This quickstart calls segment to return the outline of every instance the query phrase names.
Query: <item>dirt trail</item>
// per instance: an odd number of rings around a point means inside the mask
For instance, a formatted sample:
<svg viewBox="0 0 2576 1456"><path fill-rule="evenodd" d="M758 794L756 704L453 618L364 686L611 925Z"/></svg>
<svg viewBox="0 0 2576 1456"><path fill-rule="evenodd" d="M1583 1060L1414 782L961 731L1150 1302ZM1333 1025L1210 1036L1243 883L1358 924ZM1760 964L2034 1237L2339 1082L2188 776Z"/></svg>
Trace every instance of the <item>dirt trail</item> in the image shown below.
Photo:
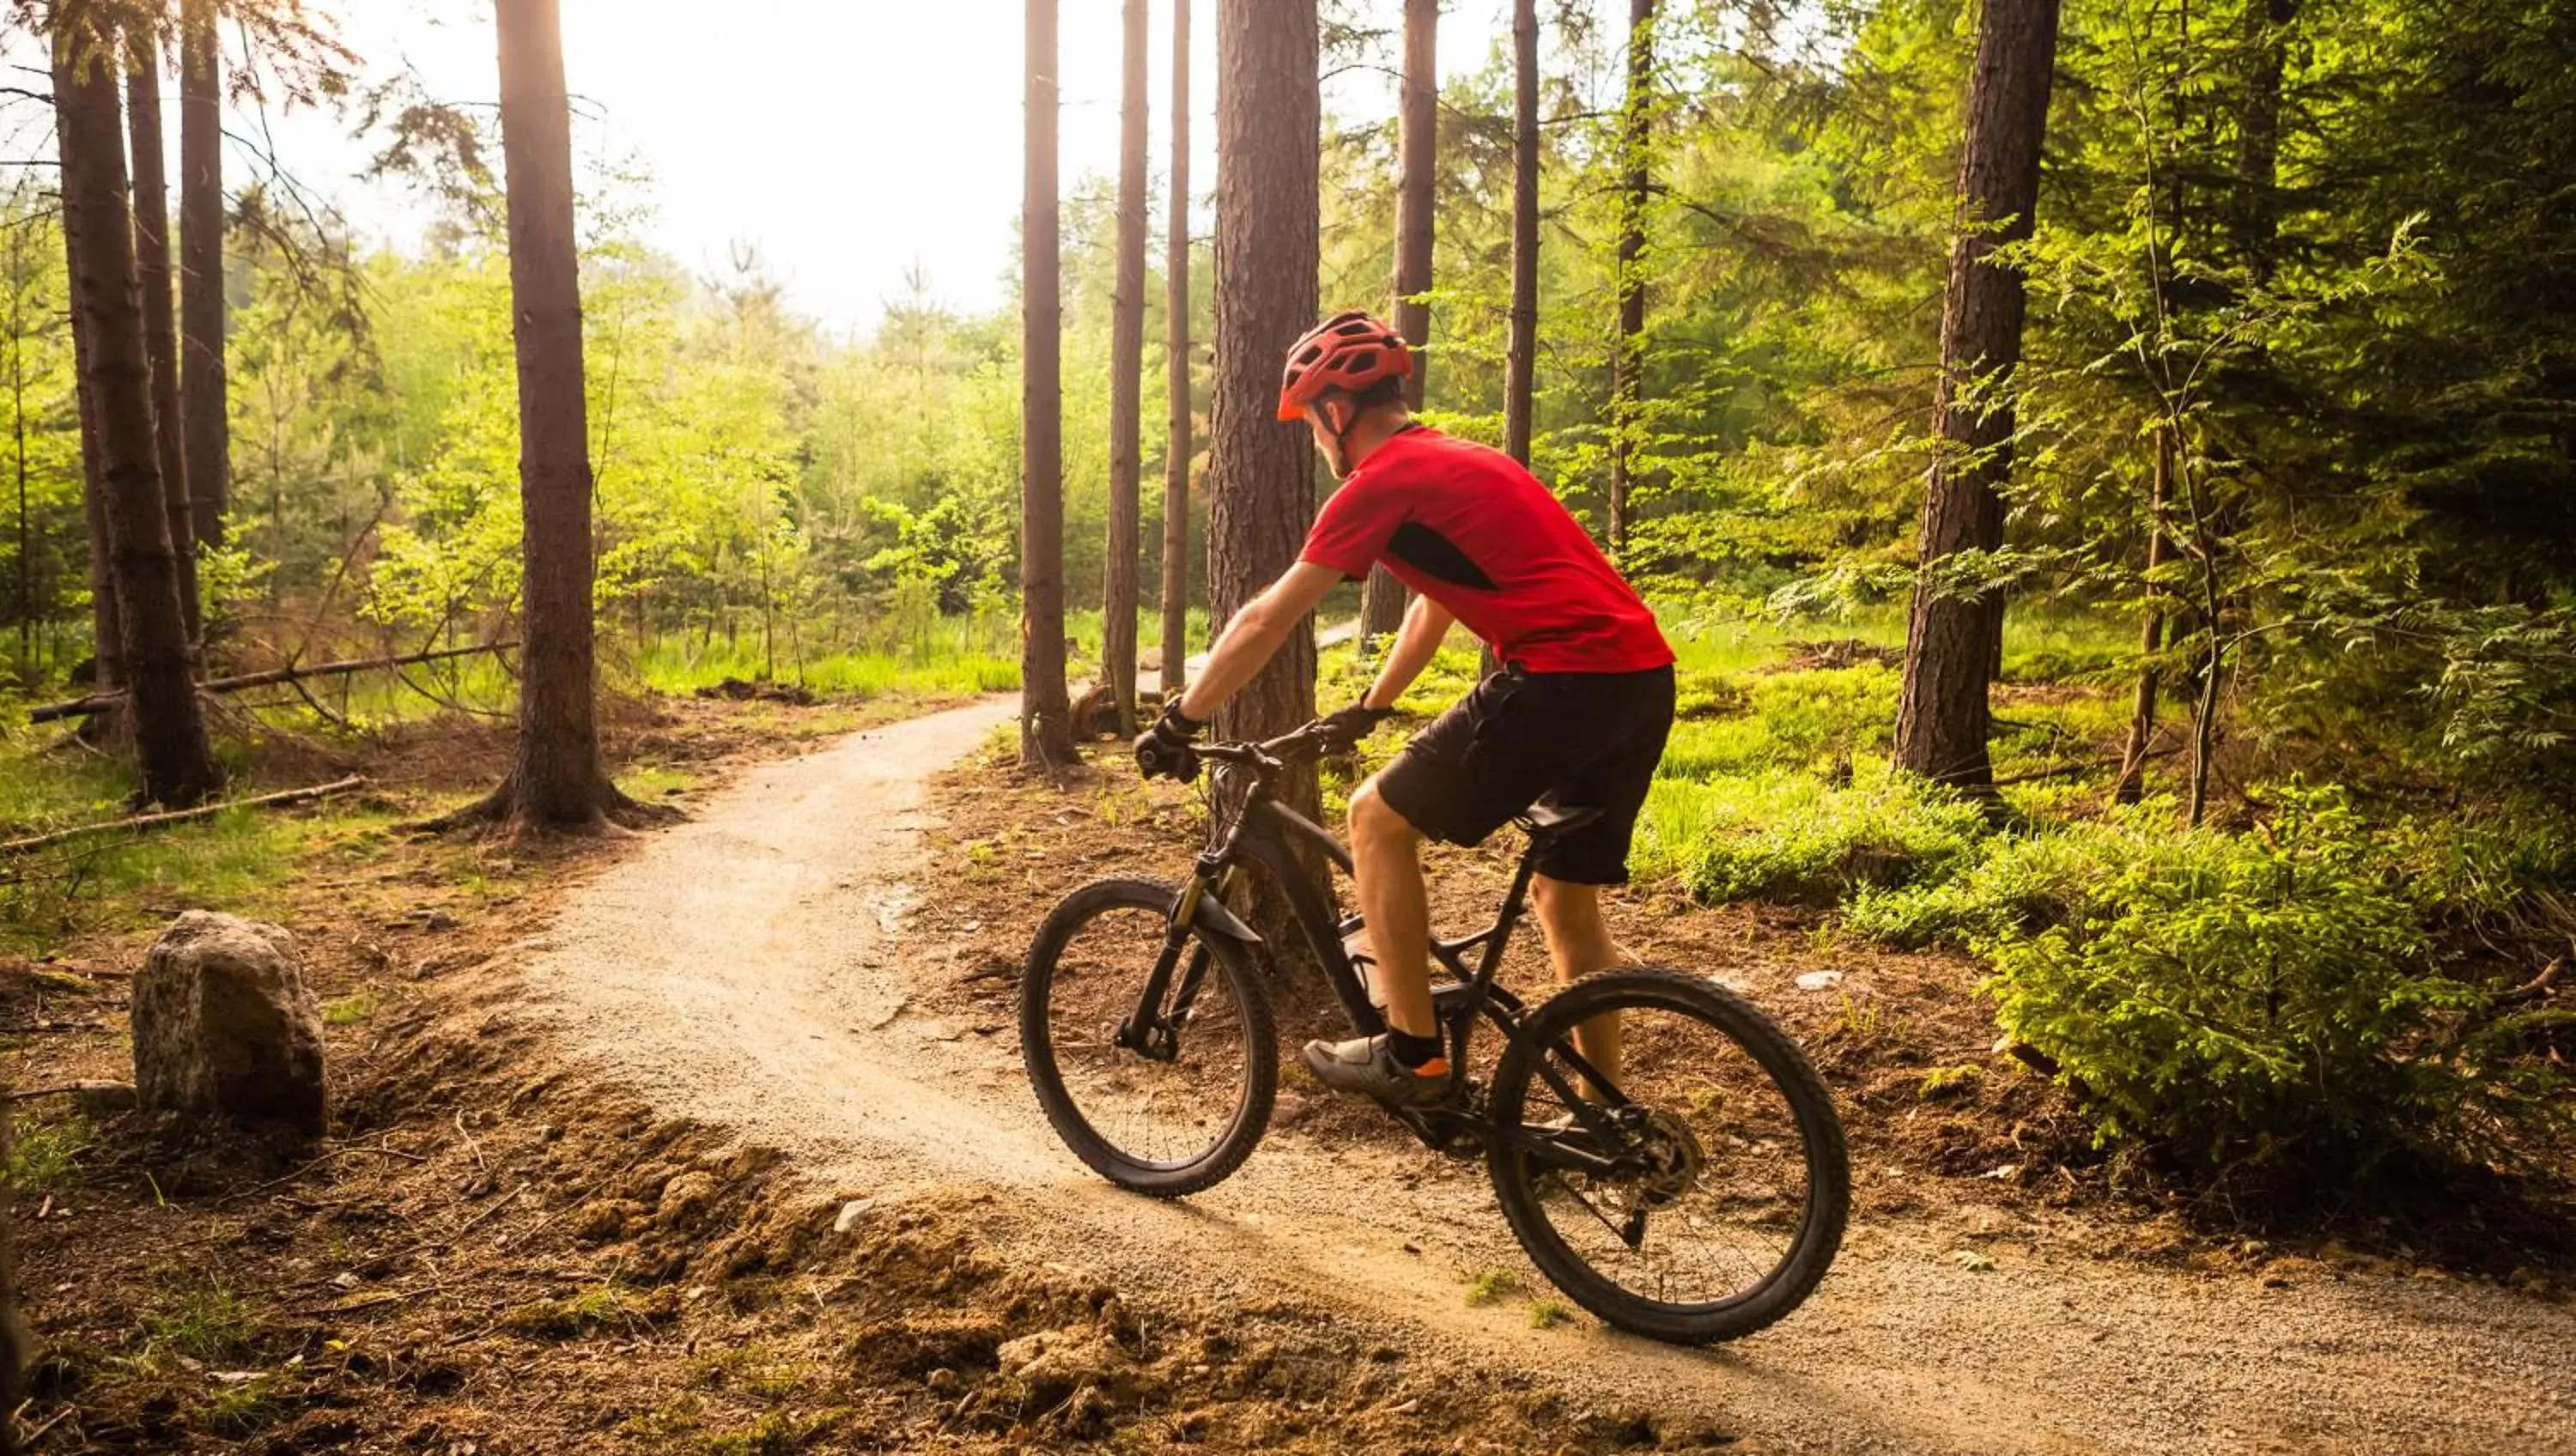
<svg viewBox="0 0 2576 1456"><path fill-rule="evenodd" d="M1521 1267L1480 1174L1394 1142L1331 1146L1279 1131L1228 1185L1179 1205L1118 1194L1060 1149L1025 1089L1008 1025L930 1019L912 1001L961 973L939 948L906 937L905 912L924 893L924 781L1012 718L1000 700L870 732L752 773L571 898L557 925L526 946L529 993L581 1054L656 1099L665 1113L705 1118L794 1153L816 1179L883 1199L937 1187L993 1190L997 1237L1016 1253L1189 1298L1293 1305L1560 1385L1578 1403L1685 1411L1767 1448L1854 1452L2576 1452L2576 1312L2476 1286L2371 1275L2268 1288L2241 1273L2207 1276L2083 1258L2043 1231L1977 1272L1950 1258L1961 1230L1939 1221L1856 1226L1835 1271L1808 1307L1771 1333L1713 1352L1676 1351L1581 1324L1534 1332L1519 1304L1467 1308L1459 1282L1470 1270ZM1861 1166L1858 1180L1902 1175Z"/></svg>

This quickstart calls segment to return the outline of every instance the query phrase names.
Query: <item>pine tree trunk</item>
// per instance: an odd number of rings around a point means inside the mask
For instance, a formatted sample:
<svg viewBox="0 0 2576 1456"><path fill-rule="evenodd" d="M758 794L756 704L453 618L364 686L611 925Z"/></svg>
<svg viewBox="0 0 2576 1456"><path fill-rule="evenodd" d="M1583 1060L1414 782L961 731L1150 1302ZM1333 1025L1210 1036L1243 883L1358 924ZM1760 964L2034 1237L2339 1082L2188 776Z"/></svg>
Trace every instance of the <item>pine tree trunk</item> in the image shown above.
<svg viewBox="0 0 2576 1456"><path fill-rule="evenodd" d="M111 545L107 523L105 462L91 393L86 387L75 390L83 469L83 515L88 547L88 580L92 601L93 653L93 686L100 692L123 689L126 681L123 635L111 565ZM88 378L93 352L84 322L75 308L71 320L76 378ZM85 730L111 736L123 724L122 710L110 722L85 725ZM66 253L70 246L66 219Z"/></svg>
<svg viewBox="0 0 2576 1456"><path fill-rule="evenodd" d="M125 685L142 777L142 799L174 807L193 806L218 790L222 782L197 696L153 427L150 369L135 256L113 38L104 9L92 0L65 0L55 11L53 68L71 306L87 344L80 383L96 438L104 531L124 662Z"/></svg>
<svg viewBox="0 0 2576 1456"><path fill-rule="evenodd" d="M1619 143L1622 165L1616 264L1618 323L1612 358L1612 386L1609 410L1609 475L1607 535L1614 552L1626 546L1633 508L1633 468L1638 435L1644 361L1645 289L1643 266L1646 212L1651 181L1648 156L1652 115L1654 0L1630 0L1626 88Z"/></svg>
<svg viewBox="0 0 2576 1456"><path fill-rule="evenodd" d="M1171 151L1166 252L1168 442L1166 447L1161 591L1162 643L1161 689L1168 699L1186 685L1189 531L1189 477L1193 440L1190 358L1191 296L1189 153L1190 82L1189 78L1190 0L1174 0L1172 102L1170 112Z"/></svg>
<svg viewBox="0 0 2576 1456"><path fill-rule="evenodd" d="M26 1369L32 1341L22 1319L15 1249L17 1220L15 1179L0 1179L0 1456L13 1456L20 1448L16 1438L16 1416L26 1391ZM0 1166L13 1166L12 1107L7 1084L0 1081Z"/></svg>
<svg viewBox="0 0 2576 1456"><path fill-rule="evenodd" d="M1511 223L1511 272L1505 391L1506 450L1518 463L1529 464L1532 444L1538 263L1538 26L1534 0L1515 0L1513 29L1515 82L1513 200Z"/></svg>
<svg viewBox="0 0 2576 1456"><path fill-rule="evenodd" d="M207 548L223 544L230 489L228 395L225 347L227 303L224 291L224 209L221 116L222 60L217 31L217 0L186 0L183 6L181 108L181 228L183 291L181 327L183 454L196 543Z"/></svg>
<svg viewBox="0 0 2576 1456"><path fill-rule="evenodd" d="M129 32L128 118L133 168L135 239L146 345L149 356L156 441L187 635L192 644L202 637L196 573L195 528L185 467L160 71L156 45L148 32Z"/></svg>
<svg viewBox="0 0 2576 1456"><path fill-rule="evenodd" d="M1123 0L1124 31L1122 133L1111 344L1109 502L1104 577L1103 674L1116 709L1121 737L1136 733L1139 579L1141 568L1141 405L1146 248L1147 0Z"/></svg>
<svg viewBox="0 0 2576 1456"><path fill-rule="evenodd" d="M2173 465L2173 439L2169 428L2155 431L2155 451L2150 489L2146 567L2148 602L2141 633L2141 665L2133 699L2132 720L2112 798L2117 803L2135 803L2142 797L2145 765L2155 732L2161 674L2154 659L2163 646L2164 613L2154 578L2167 559L2166 519Z"/></svg>
<svg viewBox="0 0 2576 1456"><path fill-rule="evenodd" d="M2004 604L1999 591L1968 598L1934 590L1927 575L1960 552L2000 550L2004 535L2000 489L2009 479L2015 415L2009 389L2020 357L2026 298L2020 273L1987 260L1997 248L2031 236L2058 24L2058 0L1987 0L1980 17L1959 190L1962 225L1952 245L1942 328L1942 368L1936 388L1935 429L1939 451L1931 474L1918 548L1921 570L1911 607L1896 739L1895 764L1927 778L1980 793L1991 792L1989 687L1997 669Z"/></svg>
<svg viewBox="0 0 2576 1456"><path fill-rule="evenodd" d="M1438 75L1436 49L1439 0L1404 0L1403 73L1399 115L1399 157L1393 321L1398 332L1415 348L1414 372L1406 391L1409 404L1418 411L1426 398L1428 360L1422 351L1429 338L1429 305L1421 296L1433 286L1436 210ZM1361 632L1364 642L1389 637L1400 629L1409 593L1382 565L1372 571L1362 593Z"/></svg>
<svg viewBox="0 0 2576 1456"><path fill-rule="evenodd" d="M2245 17L2248 70L2239 126L2235 241L2240 260L2258 283L2269 281L2276 259L2279 205L2277 176L2280 117L2287 33L2297 14L2296 0L2248 0Z"/></svg>
<svg viewBox="0 0 2576 1456"><path fill-rule="evenodd" d="M1026 0L1025 108L1026 150L1023 211L1022 584L1023 588L1021 754L1024 765L1045 766L1071 762L1074 752L1067 683L1062 545L1061 378L1061 296L1058 177L1058 18L1055 0Z"/></svg>
<svg viewBox="0 0 2576 1456"><path fill-rule="evenodd" d="M1316 316L1319 233L1319 30L1315 0L1220 0L1218 41L1215 361L1210 460L1209 591L1213 618L1225 620L1295 563L1312 516L1312 453L1306 431L1276 421L1280 361ZM1219 713L1214 732L1222 738L1257 738L1289 732L1313 716L1316 655L1311 623L1306 623L1258 676ZM1312 813L1318 799L1313 769L1282 789L1286 802Z"/></svg>
<svg viewBox="0 0 2576 1456"><path fill-rule="evenodd" d="M500 820L517 829L587 831L651 817L613 786L604 768L597 728L592 503L571 131L557 0L497 0L496 21L520 434L524 627L517 739L509 775L490 797L456 820Z"/></svg>

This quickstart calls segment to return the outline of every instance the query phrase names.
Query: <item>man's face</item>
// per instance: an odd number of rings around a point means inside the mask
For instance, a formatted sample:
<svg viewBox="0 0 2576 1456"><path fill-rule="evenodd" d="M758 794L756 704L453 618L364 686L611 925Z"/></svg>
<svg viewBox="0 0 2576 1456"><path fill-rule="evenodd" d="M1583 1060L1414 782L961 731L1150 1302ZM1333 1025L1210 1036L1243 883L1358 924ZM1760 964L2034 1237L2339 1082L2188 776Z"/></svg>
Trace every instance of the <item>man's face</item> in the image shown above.
<svg viewBox="0 0 2576 1456"><path fill-rule="evenodd" d="M1316 449L1337 480L1347 473L1341 455L1340 442L1336 439L1326 419L1326 413L1331 407L1328 402L1319 402L1307 410L1304 418L1309 427Z"/></svg>

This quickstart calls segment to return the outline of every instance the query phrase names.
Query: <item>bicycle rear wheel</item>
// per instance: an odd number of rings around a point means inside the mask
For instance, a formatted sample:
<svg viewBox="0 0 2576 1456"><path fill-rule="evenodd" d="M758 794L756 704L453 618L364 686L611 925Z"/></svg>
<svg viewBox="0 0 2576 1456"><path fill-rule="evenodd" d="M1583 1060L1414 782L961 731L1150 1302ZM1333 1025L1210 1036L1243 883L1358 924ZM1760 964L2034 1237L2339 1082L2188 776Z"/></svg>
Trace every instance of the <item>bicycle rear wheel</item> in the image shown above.
<svg viewBox="0 0 2576 1456"><path fill-rule="evenodd" d="M1566 1294L1614 1327L1673 1343L1702 1344L1748 1335L1788 1314L1814 1290L1838 1250L1848 1212L1849 1178L1843 1135L1828 1092L1796 1045L1754 1006L1702 977L1634 968L1589 977L1555 996L1530 1016L1498 1062L1490 1095L1489 1165L1502 1211L1534 1263ZM1583 1078L1568 1058L1576 1028L1615 1015L1624 1045L1621 1066L1610 1079L1627 1100L1617 1131L1599 1132L1576 1110Z"/></svg>
<svg viewBox="0 0 2576 1456"><path fill-rule="evenodd" d="M1213 1186L1237 1169L1265 1130L1276 1094L1276 1046L1270 1009L1250 959L1236 942L1192 929L1185 938L1160 1000L1137 1029L1150 976L1165 949L1177 893L1167 885L1108 879L1076 890L1051 913L1031 947L1023 975L1020 1028L1024 1063L1043 1110L1069 1148L1099 1174L1130 1190L1171 1198Z"/></svg>

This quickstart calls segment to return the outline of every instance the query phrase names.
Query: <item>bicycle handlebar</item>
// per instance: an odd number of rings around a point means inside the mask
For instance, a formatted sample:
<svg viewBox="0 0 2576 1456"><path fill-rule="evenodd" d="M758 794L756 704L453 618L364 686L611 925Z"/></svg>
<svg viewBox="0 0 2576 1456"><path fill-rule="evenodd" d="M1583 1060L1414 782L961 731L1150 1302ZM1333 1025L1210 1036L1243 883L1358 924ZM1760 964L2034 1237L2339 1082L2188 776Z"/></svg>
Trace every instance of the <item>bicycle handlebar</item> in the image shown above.
<svg viewBox="0 0 2576 1456"><path fill-rule="evenodd" d="M1251 768L1265 777L1286 770L1292 763L1320 757L1340 744L1320 718L1280 737L1260 742L1214 743L1196 746L1194 752L1203 759L1218 764Z"/></svg>

